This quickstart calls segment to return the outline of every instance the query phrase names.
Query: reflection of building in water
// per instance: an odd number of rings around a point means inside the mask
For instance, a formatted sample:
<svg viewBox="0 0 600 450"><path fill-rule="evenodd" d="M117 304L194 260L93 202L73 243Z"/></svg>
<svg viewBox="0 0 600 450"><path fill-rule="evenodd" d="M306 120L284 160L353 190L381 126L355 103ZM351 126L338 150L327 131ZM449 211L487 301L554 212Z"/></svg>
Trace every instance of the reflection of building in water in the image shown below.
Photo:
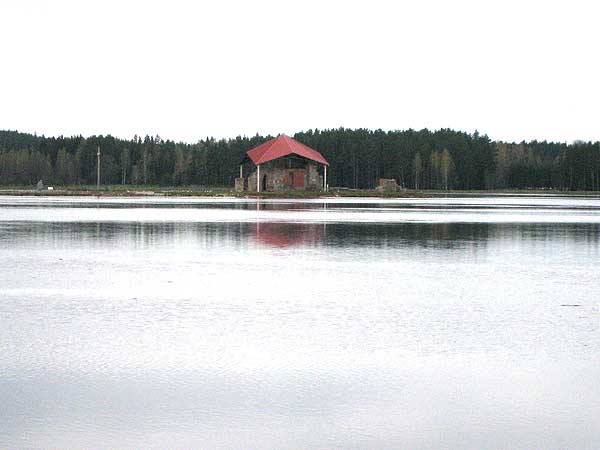
<svg viewBox="0 0 600 450"><path fill-rule="evenodd" d="M239 191L260 191L313 190L327 190L327 167L330 163L317 151L285 135L281 135L247 152L240 164L240 175L235 181L235 188Z"/></svg>
<svg viewBox="0 0 600 450"><path fill-rule="evenodd" d="M285 247L302 246L313 246L322 241L325 236L325 224L309 223L279 223L267 222L253 224L252 234L255 241L262 245L285 248Z"/></svg>

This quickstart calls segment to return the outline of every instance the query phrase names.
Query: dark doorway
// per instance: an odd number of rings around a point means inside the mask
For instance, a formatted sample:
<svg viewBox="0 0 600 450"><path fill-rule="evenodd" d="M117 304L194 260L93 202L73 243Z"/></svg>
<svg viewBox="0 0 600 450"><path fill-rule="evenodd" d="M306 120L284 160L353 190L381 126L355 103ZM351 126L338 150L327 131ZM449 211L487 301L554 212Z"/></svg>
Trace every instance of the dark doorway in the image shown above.
<svg viewBox="0 0 600 450"><path fill-rule="evenodd" d="M261 187L261 191L266 191L267 189L267 175L264 175L262 178Z"/></svg>

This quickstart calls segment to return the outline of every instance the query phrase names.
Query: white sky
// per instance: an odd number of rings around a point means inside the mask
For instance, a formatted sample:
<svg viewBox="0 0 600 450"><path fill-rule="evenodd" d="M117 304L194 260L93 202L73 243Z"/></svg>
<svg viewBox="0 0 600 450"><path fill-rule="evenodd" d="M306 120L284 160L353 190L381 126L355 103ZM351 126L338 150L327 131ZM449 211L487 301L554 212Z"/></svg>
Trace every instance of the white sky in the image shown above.
<svg viewBox="0 0 600 450"><path fill-rule="evenodd" d="M311 128L360 127L389 129L452 128L471 132L476 129L498 140L600 140L600 1L465 1L378 1L262 1L134 1L0 0L0 128L50 135L107 134L128 138L138 133L191 142L207 136L223 137L299 131Z"/></svg>

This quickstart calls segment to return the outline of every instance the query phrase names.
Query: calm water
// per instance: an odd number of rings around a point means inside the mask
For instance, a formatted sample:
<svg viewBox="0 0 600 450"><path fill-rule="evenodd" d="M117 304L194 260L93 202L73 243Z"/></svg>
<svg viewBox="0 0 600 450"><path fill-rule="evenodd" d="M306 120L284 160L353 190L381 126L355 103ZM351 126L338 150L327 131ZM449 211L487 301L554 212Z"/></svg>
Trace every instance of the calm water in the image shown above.
<svg viewBox="0 0 600 450"><path fill-rule="evenodd" d="M358 199L295 202L200 199L127 200L0 197L0 448L224 448L328 449L333 448L600 449L600 200L585 198L482 197L395 201Z"/></svg>

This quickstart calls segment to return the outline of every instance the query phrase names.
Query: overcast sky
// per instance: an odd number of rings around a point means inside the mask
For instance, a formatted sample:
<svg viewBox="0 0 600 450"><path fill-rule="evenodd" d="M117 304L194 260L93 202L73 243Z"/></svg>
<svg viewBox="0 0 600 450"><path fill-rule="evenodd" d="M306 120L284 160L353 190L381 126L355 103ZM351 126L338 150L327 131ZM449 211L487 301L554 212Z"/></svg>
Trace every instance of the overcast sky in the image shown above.
<svg viewBox="0 0 600 450"><path fill-rule="evenodd" d="M243 135L289 133L311 128L360 127L389 129L452 128L471 132L477 130L499 140L600 140L600 8L597 1L434 1L282 1L130 1L2 0L0 6L0 128L50 135L109 134L125 138L148 134L191 142L207 136L228 137Z"/></svg>

